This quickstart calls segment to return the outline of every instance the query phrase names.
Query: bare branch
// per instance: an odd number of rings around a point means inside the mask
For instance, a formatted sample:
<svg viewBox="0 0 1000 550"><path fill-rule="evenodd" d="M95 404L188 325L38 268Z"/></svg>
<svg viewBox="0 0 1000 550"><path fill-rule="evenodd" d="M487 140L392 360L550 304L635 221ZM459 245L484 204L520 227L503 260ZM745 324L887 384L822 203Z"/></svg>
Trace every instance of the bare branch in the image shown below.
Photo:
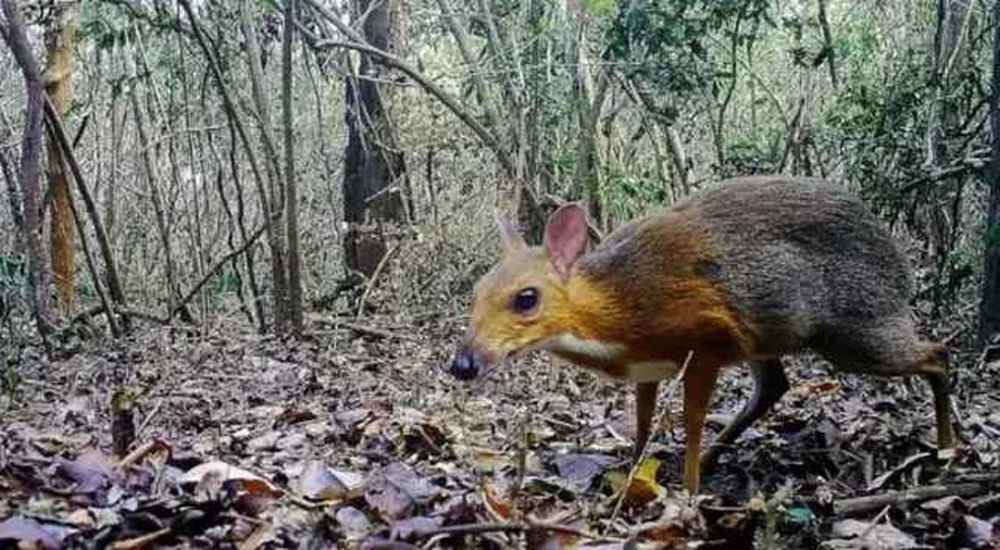
<svg viewBox="0 0 1000 550"><path fill-rule="evenodd" d="M313 9L350 39L349 41L322 40L300 25L299 29L308 40L311 46L318 49L339 48L350 49L376 57L387 66L398 70L410 78L437 99L477 135L495 154L507 174L513 176L516 172L514 164L496 136L483 126L469 113L461 107L458 99L439 87L414 67L392 54L369 45L359 33L314 0L305 0Z"/></svg>

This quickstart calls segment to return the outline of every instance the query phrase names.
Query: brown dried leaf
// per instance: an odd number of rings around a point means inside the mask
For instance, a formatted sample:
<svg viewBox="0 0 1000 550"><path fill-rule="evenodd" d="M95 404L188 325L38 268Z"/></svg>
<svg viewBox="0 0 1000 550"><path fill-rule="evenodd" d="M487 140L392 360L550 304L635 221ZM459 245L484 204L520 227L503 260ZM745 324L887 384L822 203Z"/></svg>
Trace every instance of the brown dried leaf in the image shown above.
<svg viewBox="0 0 1000 550"><path fill-rule="evenodd" d="M494 485L486 480L483 487L483 502L488 511L496 518L500 520L509 520L514 510L514 504L502 496Z"/></svg>
<svg viewBox="0 0 1000 550"><path fill-rule="evenodd" d="M210 484L212 478L222 483L229 482L235 482L244 490L255 495L278 497L284 494L282 490L269 481L258 475L248 471L221 461L212 461L197 466L186 472L180 479L180 484L194 484L199 485Z"/></svg>

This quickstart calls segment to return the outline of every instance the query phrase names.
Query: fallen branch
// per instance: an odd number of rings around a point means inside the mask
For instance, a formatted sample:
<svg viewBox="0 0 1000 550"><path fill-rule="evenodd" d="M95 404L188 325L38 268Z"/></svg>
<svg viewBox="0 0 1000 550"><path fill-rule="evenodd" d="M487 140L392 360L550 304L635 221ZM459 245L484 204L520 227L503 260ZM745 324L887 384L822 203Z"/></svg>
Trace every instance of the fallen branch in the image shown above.
<svg viewBox="0 0 1000 550"><path fill-rule="evenodd" d="M986 483L955 483L957 484L934 485L901 491L896 491L875 495L837 500L833 504L833 510L836 516L845 516L869 512L880 509L888 505L897 505L922 501L949 496L969 497L978 495L988 492L990 485Z"/></svg>
<svg viewBox="0 0 1000 550"><path fill-rule="evenodd" d="M416 342L418 339L412 336L406 334L396 333L381 329L347 321L334 321L335 328L345 328L360 333L387 339L396 339L412 341ZM311 335L317 336L332 333L329 331L310 331Z"/></svg>

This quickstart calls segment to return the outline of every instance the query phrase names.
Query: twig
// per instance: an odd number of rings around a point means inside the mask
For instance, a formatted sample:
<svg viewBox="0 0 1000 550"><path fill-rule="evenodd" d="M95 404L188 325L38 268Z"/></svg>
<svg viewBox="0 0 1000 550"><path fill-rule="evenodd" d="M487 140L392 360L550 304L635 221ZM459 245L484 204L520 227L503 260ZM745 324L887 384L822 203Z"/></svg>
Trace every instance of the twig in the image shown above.
<svg viewBox="0 0 1000 550"><path fill-rule="evenodd" d="M161 409L164 401L163 398L159 399L154 407L150 413L146 415L142 422L139 426L136 431L137 435L142 434L151 421L158 413Z"/></svg>
<svg viewBox="0 0 1000 550"><path fill-rule="evenodd" d="M417 532L416 537L431 537L444 534L452 536L480 534L501 532L506 533L519 533L537 530L550 531L593 540L612 540L607 537L603 537L589 532L562 525L530 520L523 522L479 523L448 526Z"/></svg>
<svg viewBox="0 0 1000 550"><path fill-rule="evenodd" d="M243 253L252 246L256 241L265 231L269 224L265 223L264 225L257 229L245 243L239 248L231 251L225 255L211 267L206 272L204 276L189 290L187 294L176 303L168 316L168 320L178 314L212 277L233 258Z"/></svg>
<svg viewBox="0 0 1000 550"><path fill-rule="evenodd" d="M158 439L154 439L136 448L118 462L117 466L122 468L130 466L138 462L149 454L158 449L168 448L164 442Z"/></svg>
<svg viewBox="0 0 1000 550"><path fill-rule="evenodd" d="M650 446L649 443L653 439L652 432L643 444L641 452L633 465L625 484L621 490L618 496L617 502L609 523L613 523L618 516L622 507L629 488L643 463L647 457ZM669 401L679 384L684 378L694 352L690 350L678 374L670 383L665 392L665 399ZM669 411L669 406L664 406L654 418L651 426L660 426L664 417Z"/></svg>
<svg viewBox="0 0 1000 550"><path fill-rule="evenodd" d="M398 241L381 259L371 276L368 280L364 291L359 301L356 318L360 318L364 310L365 303L379 276L384 269L390 259L401 247L403 241Z"/></svg>
<svg viewBox="0 0 1000 550"><path fill-rule="evenodd" d="M863 541L874 529L888 513L891 508L891 504L886 504L882 510L870 523L863 532L860 533L855 539L859 541Z"/></svg>
<svg viewBox="0 0 1000 550"><path fill-rule="evenodd" d="M156 531L132 538L114 542L110 547L114 550L120 550L146 547L150 545L154 542L172 532L172 528L167 527Z"/></svg>

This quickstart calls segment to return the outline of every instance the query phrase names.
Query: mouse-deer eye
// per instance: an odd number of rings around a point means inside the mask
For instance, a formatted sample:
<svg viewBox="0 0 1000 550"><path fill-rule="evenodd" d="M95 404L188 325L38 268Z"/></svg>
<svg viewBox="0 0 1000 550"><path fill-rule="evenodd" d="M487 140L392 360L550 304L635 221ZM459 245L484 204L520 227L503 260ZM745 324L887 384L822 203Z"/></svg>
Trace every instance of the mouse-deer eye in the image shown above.
<svg viewBox="0 0 1000 550"><path fill-rule="evenodd" d="M539 293L537 289L529 287L521 290L515 295L512 306L515 312L522 314L527 314L532 312L537 308L539 300Z"/></svg>

